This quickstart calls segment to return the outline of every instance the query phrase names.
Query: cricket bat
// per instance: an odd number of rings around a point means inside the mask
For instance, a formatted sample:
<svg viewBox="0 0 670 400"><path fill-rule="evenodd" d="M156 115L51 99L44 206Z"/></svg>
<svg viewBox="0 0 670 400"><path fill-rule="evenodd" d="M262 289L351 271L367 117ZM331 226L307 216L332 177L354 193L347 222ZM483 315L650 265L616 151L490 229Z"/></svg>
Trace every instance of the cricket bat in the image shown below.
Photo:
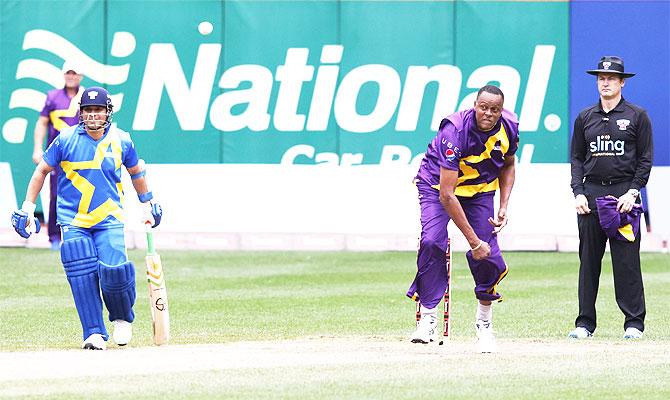
<svg viewBox="0 0 670 400"><path fill-rule="evenodd" d="M156 345L166 344L169 340L170 332L169 311L166 287L165 282L161 259L155 249L151 224L145 224L147 240L147 253L145 258L147 269L147 276L152 323L153 331L153 340Z"/></svg>

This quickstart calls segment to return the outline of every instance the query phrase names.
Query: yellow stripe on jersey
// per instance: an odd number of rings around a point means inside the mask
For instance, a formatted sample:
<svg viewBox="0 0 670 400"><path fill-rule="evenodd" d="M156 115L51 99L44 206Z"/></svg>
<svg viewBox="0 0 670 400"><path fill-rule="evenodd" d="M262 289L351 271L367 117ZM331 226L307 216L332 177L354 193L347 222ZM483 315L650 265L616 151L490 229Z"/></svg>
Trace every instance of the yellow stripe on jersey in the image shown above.
<svg viewBox="0 0 670 400"><path fill-rule="evenodd" d="M457 185L461 185L464 181L474 179L479 177L479 172L474 168L467 164L461 159L459 163L459 168L462 174L457 181Z"/></svg>
<svg viewBox="0 0 670 400"><path fill-rule="evenodd" d="M82 170L101 169L107 150L110 149L114 159L115 169L121 168L122 160L122 151L120 137L112 128L96 147L94 158L91 160L74 162L66 161L62 161L60 165L64 172L67 179L71 181L73 186L82 193L78 208L78 211L70 224L78 227L89 228L101 222L110 215L123 222L123 212L120 206L110 199L106 200L103 204L90 211L89 210L95 189L94 185L75 171ZM124 198L121 183L116 185L120 199Z"/></svg>
<svg viewBox="0 0 670 400"><path fill-rule="evenodd" d="M71 225L79 227L88 228L93 226L104 220L107 216L111 215L120 221L123 221L123 211L113 200L109 199L89 213L83 213L79 212L72 221Z"/></svg>
<svg viewBox="0 0 670 400"><path fill-rule="evenodd" d="M478 155L472 155L461 159L461 162L466 161L472 164L475 164L491 157L491 153L496 143L496 142L500 141L501 151L504 154L506 154L509 148L509 140L507 136L506 131L502 123L500 130L494 135L490 137L485 144L485 150Z"/></svg>
<svg viewBox="0 0 670 400"><path fill-rule="evenodd" d="M632 224L628 224L618 228L618 232L623 236L630 242L634 242L635 240L635 236L633 232Z"/></svg>
<svg viewBox="0 0 670 400"><path fill-rule="evenodd" d="M478 155L471 155L460 160L459 164L459 168L462 174L458 179L455 194L459 196L471 197L478 193L494 191L498 189L499 183L497 178L492 182L469 185L463 185L464 182L478 178L480 174L475 168L470 166L491 158L491 154L497 142L500 141L500 150L503 155L507 153L510 143L503 123L501 125L500 130L486 141L484 151Z"/></svg>
<svg viewBox="0 0 670 400"><path fill-rule="evenodd" d="M454 193L458 196L467 197L473 197L475 194L489 192L497 190L499 186L499 181L497 177L493 182L486 183L486 182L478 184L469 185L457 186Z"/></svg>
<svg viewBox="0 0 670 400"><path fill-rule="evenodd" d="M59 132L70 127L65 121L60 118L62 117L74 117L76 114L76 109L74 114L72 114L67 110L55 110L49 113L50 121L54 128Z"/></svg>
<svg viewBox="0 0 670 400"><path fill-rule="evenodd" d="M61 117L75 117L79 109L79 103L81 96L83 92L83 88L80 87L78 94L70 100L70 104L68 109L64 109L54 110L49 113L50 121L54 128L59 132L71 126L61 119Z"/></svg>

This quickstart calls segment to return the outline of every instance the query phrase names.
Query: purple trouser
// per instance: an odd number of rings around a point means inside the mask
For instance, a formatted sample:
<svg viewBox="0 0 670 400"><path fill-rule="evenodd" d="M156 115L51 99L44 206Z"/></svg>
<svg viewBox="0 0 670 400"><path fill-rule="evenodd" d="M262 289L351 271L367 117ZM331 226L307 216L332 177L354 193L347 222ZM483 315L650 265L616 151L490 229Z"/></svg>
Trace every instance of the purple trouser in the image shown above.
<svg viewBox="0 0 670 400"><path fill-rule="evenodd" d="M417 293L422 305L428 308L433 308L438 305L447 287L446 258L446 252L448 235L447 226L450 218L439 200L439 191L423 183L417 183L421 212L421 220L422 230L417 259L417 274L406 295L411 298ZM466 255L470 270L475 282L475 295L478 300L499 301L501 296L496 290L497 284L504 278L508 271L497 242L497 236L492 233L493 228L488 221L488 217L493 217L494 209L493 203L494 193L481 194L471 198L462 197L458 198L468 221L480 239L487 242L491 248L491 255L484 260L473 260L471 250Z"/></svg>

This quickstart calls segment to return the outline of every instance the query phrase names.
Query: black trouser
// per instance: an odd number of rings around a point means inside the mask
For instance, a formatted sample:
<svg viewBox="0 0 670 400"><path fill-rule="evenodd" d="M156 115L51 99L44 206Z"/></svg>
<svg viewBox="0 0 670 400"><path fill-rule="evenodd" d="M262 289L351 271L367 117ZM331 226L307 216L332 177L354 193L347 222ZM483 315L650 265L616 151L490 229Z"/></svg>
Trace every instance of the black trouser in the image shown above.
<svg viewBox="0 0 670 400"><path fill-rule="evenodd" d="M578 225L580 242L579 249L580 266L578 295L579 299L579 315L575 322L575 326L583 327L594 333L596 326L596 303L602 260L608 239L599 222L595 201L596 197L611 195L619 197L630 188L630 182L625 182L609 185L605 185L586 182L585 189L591 213L584 215L578 215ZM617 304L625 316L624 329L631 327L644 331L645 308L644 291L640 263L640 233L639 231L634 242L630 242L613 239L609 241L613 270L615 293Z"/></svg>

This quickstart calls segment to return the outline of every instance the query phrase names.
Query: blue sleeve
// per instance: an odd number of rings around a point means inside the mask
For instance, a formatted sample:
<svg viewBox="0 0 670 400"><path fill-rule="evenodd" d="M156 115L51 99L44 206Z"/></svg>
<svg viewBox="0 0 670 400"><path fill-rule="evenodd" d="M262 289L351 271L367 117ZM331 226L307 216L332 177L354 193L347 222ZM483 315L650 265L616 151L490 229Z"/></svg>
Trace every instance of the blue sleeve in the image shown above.
<svg viewBox="0 0 670 400"><path fill-rule="evenodd" d="M437 152L438 163L440 167L450 170L459 170L459 163L462 156L462 145L460 136L454 125L448 122L439 132L435 140L435 148Z"/></svg>
<svg viewBox="0 0 670 400"><path fill-rule="evenodd" d="M62 159L62 154L60 142L61 142L61 135L58 135L52 142L44 153L43 156L44 161L51 167L54 168L58 165Z"/></svg>
<svg viewBox="0 0 670 400"><path fill-rule="evenodd" d="M131 168L137 165L139 161L139 159L133 143L129 135L124 135L123 140L123 163L126 168Z"/></svg>

